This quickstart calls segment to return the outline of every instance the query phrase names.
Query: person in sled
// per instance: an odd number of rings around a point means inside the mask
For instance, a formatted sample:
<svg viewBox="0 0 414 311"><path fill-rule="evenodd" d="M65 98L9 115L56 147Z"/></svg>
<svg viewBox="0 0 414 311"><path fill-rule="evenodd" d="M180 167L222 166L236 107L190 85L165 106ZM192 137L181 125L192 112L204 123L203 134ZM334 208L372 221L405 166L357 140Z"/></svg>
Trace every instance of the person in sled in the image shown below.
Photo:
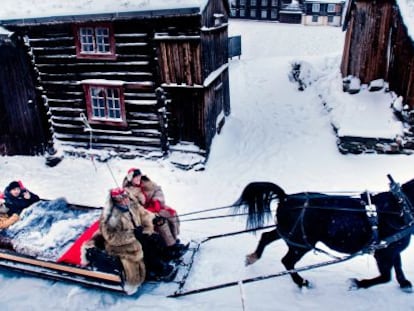
<svg viewBox="0 0 414 311"><path fill-rule="evenodd" d="M16 214L14 214L10 216L9 217L7 213L9 210L5 204L4 196L1 192L0 194L0 229L5 229L7 228L18 221L19 220L19 216Z"/></svg>
<svg viewBox="0 0 414 311"><path fill-rule="evenodd" d="M120 188L110 190L108 203L103 209L100 219L99 233L93 237L94 242L85 244L83 252L87 254L87 249L96 246L96 242L100 239L99 234L103 237L104 248L107 253L120 259L126 277L124 289L128 294L132 294L136 292L145 279L152 278L161 279L170 277L174 270L174 267L160 260L157 251L160 247L155 244L157 239L154 235L153 221L154 215L142 208L132 208L130 200L124 189ZM89 257L87 261L92 261Z"/></svg>
<svg viewBox="0 0 414 311"><path fill-rule="evenodd" d="M40 200L39 196L31 192L23 186L21 182L16 181L12 181L5 189L2 196L4 200L4 207L3 212L0 217L0 229L3 229L9 227L20 219L20 215L23 210L31 205L36 202Z"/></svg>
<svg viewBox="0 0 414 311"><path fill-rule="evenodd" d="M164 194L160 186L141 173L140 169L134 168L129 169L126 177L124 178L123 185L129 195L131 200L136 204L144 206L145 209L153 213L157 216L154 221L155 229L161 236L167 246L164 253L164 258L168 260L178 259L178 258L182 257L187 250L189 245L181 244L178 238L180 226L179 219L176 211L165 204L165 199Z"/></svg>

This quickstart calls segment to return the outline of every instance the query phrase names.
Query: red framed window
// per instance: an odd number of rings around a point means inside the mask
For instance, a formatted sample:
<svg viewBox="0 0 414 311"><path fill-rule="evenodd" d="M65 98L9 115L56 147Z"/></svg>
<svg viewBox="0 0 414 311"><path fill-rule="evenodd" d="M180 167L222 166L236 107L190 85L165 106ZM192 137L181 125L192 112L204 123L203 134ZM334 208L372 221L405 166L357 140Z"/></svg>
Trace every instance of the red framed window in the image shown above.
<svg viewBox="0 0 414 311"><path fill-rule="evenodd" d="M88 117L88 122L96 124L107 124L117 126L126 126L126 118L124 98L122 82L116 83L110 83L106 84L102 83L93 83L83 82L86 99L86 105Z"/></svg>
<svg viewBox="0 0 414 311"><path fill-rule="evenodd" d="M108 23L98 23L94 24L80 24L74 25L75 38L76 42L75 42L77 54L77 58L95 58L114 59L116 58L115 51L115 42L112 27L112 25Z"/></svg>

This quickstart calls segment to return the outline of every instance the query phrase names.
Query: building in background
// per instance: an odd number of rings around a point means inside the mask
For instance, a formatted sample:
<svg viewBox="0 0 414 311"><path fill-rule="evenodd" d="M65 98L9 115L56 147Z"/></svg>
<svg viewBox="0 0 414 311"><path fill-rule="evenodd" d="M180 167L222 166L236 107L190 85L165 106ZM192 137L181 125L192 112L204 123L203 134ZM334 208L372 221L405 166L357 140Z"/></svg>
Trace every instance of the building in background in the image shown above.
<svg viewBox="0 0 414 311"><path fill-rule="evenodd" d="M342 17L345 1L343 0L304 0L304 8L303 25L315 25L342 26Z"/></svg>
<svg viewBox="0 0 414 311"><path fill-rule="evenodd" d="M283 23L289 23L309 25L317 25L342 26L342 14L345 0L230 0L230 17L243 19L264 20L277 21Z"/></svg>

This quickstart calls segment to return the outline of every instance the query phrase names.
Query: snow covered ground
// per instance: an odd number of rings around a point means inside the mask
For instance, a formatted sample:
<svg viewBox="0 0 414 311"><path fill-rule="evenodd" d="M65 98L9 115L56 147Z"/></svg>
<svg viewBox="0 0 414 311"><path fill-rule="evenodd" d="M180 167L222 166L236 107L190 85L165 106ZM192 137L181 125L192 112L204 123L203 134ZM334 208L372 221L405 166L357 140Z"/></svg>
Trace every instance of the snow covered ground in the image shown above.
<svg viewBox="0 0 414 311"><path fill-rule="evenodd" d="M398 155L341 155L337 150L335 137L331 124L334 114L321 105L320 94L332 102L344 100L338 90L342 87L339 71L344 35L339 28L317 27L260 22L231 20L229 33L242 35L242 57L230 61L230 79L232 112L219 136L214 138L211 154L204 171L183 171L175 167L167 160L112 160L107 163L97 163L89 159L66 158L55 168L46 167L42 157L0 157L0 186L5 187L11 180L21 179L29 189L44 198L66 197L68 201L81 204L100 205L104 204L108 190L120 183L129 167L138 167L163 187L168 203L182 213L229 205L237 199L246 185L253 181L268 181L278 184L288 193L310 190L321 191L388 191L386 174L390 173L400 183L414 178L414 156ZM131 297L90 289L67 283L59 283L13 273L0 271L0 297L2 310L160 310L242 310L240 288L233 287L176 299L164 297L174 291L174 284L161 284L157 286L146 286L140 294ZM309 290L299 291L288 276L243 285L246 310L414 310L414 296L402 292L395 281L366 290L348 291L346 280L352 277L363 278L377 276L375 260L370 256L361 256L346 262L301 273L316 286ZM188 290L251 277L284 271L280 261L287 249L283 241L278 241L267 248L262 259L252 266L244 268L244 256L255 248L259 235L243 235L209 241L200 249L186 286ZM244 229L244 218L222 218L211 220L182 222L182 240L188 240ZM310 79L315 82L302 93L288 78L291 64L296 61L306 61L312 68ZM414 281L414 247L410 246L403 254L403 265L408 278ZM384 112L393 128L399 126L388 111L387 94L375 95L379 111ZM298 266L330 260L326 255L308 253ZM356 130L370 119L365 119L346 125ZM361 93L361 102L370 101L368 93ZM201 216L218 215L212 211Z"/></svg>

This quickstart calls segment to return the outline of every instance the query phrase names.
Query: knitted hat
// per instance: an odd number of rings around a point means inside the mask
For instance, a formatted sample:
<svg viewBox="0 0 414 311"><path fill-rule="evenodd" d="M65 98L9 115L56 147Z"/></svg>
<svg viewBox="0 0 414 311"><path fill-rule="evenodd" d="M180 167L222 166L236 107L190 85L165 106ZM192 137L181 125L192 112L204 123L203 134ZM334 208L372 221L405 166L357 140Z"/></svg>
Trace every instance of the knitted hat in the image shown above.
<svg viewBox="0 0 414 311"><path fill-rule="evenodd" d="M132 181L133 178L137 176L142 175L141 171L139 170L141 169L135 168L130 168L127 173L127 179L128 181Z"/></svg>
<svg viewBox="0 0 414 311"><path fill-rule="evenodd" d="M11 190L16 188L20 188L20 183L16 181L12 181L8 186L8 189Z"/></svg>

